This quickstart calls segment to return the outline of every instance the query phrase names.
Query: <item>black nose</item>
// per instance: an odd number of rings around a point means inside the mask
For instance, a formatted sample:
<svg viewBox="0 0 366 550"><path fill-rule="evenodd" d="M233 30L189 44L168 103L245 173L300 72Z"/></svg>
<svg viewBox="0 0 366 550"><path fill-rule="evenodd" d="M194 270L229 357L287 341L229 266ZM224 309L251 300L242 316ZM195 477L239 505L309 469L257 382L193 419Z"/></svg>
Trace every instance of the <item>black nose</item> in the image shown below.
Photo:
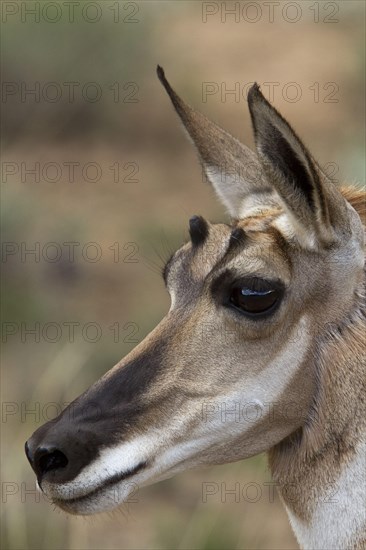
<svg viewBox="0 0 366 550"><path fill-rule="evenodd" d="M57 470L68 465L68 460L64 453L62 452L54 446L41 446L35 449L34 453L32 454L29 447L28 442L25 445L25 449L26 455L31 465L37 476L39 482L46 473L52 470Z"/></svg>
<svg viewBox="0 0 366 550"><path fill-rule="evenodd" d="M37 429L25 444L25 452L30 464L36 475L39 483L46 481L50 483L67 483L76 477L86 465L96 458L100 446L99 439L90 430L78 425L74 426L70 429L68 418L66 422L49 422Z"/></svg>

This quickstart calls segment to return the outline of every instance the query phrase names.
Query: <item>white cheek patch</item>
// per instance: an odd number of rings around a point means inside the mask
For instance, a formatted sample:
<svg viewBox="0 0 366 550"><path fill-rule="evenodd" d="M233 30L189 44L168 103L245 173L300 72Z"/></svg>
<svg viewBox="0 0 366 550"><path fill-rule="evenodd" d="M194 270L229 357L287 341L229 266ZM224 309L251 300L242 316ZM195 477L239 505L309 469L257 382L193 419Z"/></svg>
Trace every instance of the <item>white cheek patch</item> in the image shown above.
<svg viewBox="0 0 366 550"><path fill-rule="evenodd" d="M269 411L270 406L278 402L293 376L301 365L307 353L310 336L308 329L308 318L304 315L293 329L293 333L288 335L289 342L275 359L257 373L251 373L249 369L243 382L243 389L237 389L233 394L218 396L211 404L211 408L207 406L206 413L207 420L211 422L210 428L221 427L228 432L229 437L235 432L245 433L259 423ZM301 335L301 347L299 343L299 335ZM297 336L292 338L293 334Z"/></svg>
<svg viewBox="0 0 366 550"><path fill-rule="evenodd" d="M160 466L161 476L157 479L163 479L183 470L200 464L199 454L218 443L229 443L238 436L243 436L263 420L267 414L270 406L279 401L290 380L304 360L310 338L307 319L305 315L295 329L297 334L302 333L302 345L300 347L296 338L289 343L279 356L257 375L244 381L244 390L237 390L229 395L218 396L214 402L208 402L201 412L201 421L187 437L187 441L169 446L157 459ZM184 419L180 424L184 426Z"/></svg>

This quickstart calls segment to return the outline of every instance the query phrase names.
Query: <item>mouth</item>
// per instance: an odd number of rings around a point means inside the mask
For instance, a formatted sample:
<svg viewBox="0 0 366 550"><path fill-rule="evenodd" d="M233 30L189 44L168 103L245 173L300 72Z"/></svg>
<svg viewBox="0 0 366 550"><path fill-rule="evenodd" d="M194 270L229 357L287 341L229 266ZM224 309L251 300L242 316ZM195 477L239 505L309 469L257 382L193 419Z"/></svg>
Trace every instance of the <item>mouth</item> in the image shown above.
<svg viewBox="0 0 366 550"><path fill-rule="evenodd" d="M137 485L133 483L120 487L120 483L131 478L148 467L148 463L145 461L139 463L133 468L112 476L108 478L101 484L85 494L80 496L68 498L63 498L53 497L51 502L68 513L80 515L87 515L103 511L109 508L114 508L119 504L127 499L134 489L137 489Z"/></svg>

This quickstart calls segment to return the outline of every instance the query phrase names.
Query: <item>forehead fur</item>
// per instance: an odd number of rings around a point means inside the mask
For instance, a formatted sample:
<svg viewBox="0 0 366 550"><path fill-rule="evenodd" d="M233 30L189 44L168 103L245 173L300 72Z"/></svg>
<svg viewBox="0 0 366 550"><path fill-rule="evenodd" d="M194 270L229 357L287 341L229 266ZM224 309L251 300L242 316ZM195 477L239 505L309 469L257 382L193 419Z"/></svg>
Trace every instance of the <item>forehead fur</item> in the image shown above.
<svg viewBox="0 0 366 550"><path fill-rule="evenodd" d="M190 224L191 234L191 240L178 250L167 265L166 272L183 289L191 288L193 293L192 284L201 282L210 274L218 273L222 270L227 268L236 270L243 274L255 273L264 277L280 277L284 282L288 282L293 268L294 256L303 250L304 254L310 250L299 238L299 232L293 226L293 220L286 209L277 201L271 200L264 204L252 203L246 213L242 213L240 219L233 219L231 224L212 224L197 216L192 219ZM360 213L359 202L364 210L365 199L364 193L359 193L363 197L356 205L352 199L355 192L346 194L342 188L343 193L351 205ZM348 262L353 265L354 259L348 258ZM322 253L318 248L315 253ZM308 261L310 257L306 254Z"/></svg>
<svg viewBox="0 0 366 550"><path fill-rule="evenodd" d="M291 261L285 236L276 227L276 222L283 214L282 208L270 207L250 214L239 220L233 220L231 224L211 224L203 220L206 228L204 241L200 240L199 245L194 238L179 249L168 264L166 271L173 279L179 275L180 282L185 272L184 278L189 278L191 283L201 281L214 272L219 272L227 268L240 271L244 274L254 273L266 277L272 276L276 278L288 279L290 273Z"/></svg>

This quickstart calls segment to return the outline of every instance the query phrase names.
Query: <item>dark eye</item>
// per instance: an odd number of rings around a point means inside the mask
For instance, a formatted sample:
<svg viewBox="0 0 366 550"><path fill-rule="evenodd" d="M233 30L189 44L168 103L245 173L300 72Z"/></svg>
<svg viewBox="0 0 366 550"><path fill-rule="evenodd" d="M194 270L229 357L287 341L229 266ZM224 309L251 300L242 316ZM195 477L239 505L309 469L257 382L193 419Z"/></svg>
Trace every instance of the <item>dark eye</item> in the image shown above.
<svg viewBox="0 0 366 550"><path fill-rule="evenodd" d="M272 284L265 280L257 278L256 278L234 284L231 289L230 296L230 302L234 307L251 316L254 316L267 313L271 311L280 299L282 292Z"/></svg>

